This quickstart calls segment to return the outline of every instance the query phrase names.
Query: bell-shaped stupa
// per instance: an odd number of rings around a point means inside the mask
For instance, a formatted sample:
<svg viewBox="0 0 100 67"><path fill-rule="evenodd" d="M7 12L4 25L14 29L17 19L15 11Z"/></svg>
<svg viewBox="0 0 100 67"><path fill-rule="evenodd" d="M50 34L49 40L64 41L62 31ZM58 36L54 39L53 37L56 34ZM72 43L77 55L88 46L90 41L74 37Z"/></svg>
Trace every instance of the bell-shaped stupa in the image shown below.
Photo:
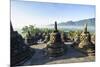
<svg viewBox="0 0 100 67"><path fill-rule="evenodd" d="M66 49L66 48L61 38L61 35L57 28L57 22L55 20L55 28L54 26L55 30L50 34L50 39L48 43L47 44L47 52L49 56L55 57L63 55Z"/></svg>

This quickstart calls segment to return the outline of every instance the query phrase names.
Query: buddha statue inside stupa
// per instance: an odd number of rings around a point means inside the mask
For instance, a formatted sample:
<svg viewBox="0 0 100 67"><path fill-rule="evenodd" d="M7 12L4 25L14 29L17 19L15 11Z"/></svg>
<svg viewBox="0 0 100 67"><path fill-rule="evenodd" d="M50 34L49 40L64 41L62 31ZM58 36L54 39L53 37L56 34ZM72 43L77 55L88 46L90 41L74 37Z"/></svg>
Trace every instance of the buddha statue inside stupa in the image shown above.
<svg viewBox="0 0 100 67"><path fill-rule="evenodd" d="M90 34L87 30L87 24L85 24L84 27L84 29L80 36L80 42L78 46L78 48L80 48L85 52L88 54L89 53L94 53L94 46L91 41L91 35Z"/></svg>
<svg viewBox="0 0 100 67"><path fill-rule="evenodd" d="M61 35L57 28L57 22L55 22L55 29L50 35L50 39L48 43L47 44L47 52L49 56L55 57L63 55L66 49L66 48L61 38Z"/></svg>

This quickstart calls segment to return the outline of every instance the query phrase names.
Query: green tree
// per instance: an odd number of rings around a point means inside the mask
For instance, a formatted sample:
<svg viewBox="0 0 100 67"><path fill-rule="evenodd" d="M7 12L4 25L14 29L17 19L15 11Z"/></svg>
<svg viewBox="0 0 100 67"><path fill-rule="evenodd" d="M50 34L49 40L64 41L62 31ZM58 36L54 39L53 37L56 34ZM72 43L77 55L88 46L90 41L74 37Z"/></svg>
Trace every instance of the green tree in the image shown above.
<svg viewBox="0 0 100 67"><path fill-rule="evenodd" d="M22 28L22 33L27 33L28 31L28 26L26 26Z"/></svg>
<svg viewBox="0 0 100 67"><path fill-rule="evenodd" d="M35 26L31 25L28 26L30 27L28 27L31 34L32 36L35 32Z"/></svg>

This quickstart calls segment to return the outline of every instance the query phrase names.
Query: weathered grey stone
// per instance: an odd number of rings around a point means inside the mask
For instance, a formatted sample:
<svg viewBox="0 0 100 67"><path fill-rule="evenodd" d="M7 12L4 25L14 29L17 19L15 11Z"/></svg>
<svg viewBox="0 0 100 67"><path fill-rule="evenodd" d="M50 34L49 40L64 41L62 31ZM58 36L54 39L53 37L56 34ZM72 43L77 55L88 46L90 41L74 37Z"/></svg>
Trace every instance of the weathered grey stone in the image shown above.
<svg viewBox="0 0 100 67"><path fill-rule="evenodd" d="M57 27L57 22L55 22L55 29L50 35L50 39L48 43L47 44L47 51L49 56L51 56L55 57L63 55L66 47L62 41L61 36L62 35L58 32Z"/></svg>
<svg viewBox="0 0 100 67"><path fill-rule="evenodd" d="M78 47L78 46L80 42L80 36L77 32L76 35L74 38L74 42L73 47Z"/></svg>
<svg viewBox="0 0 100 67"><path fill-rule="evenodd" d="M28 45L33 45L37 43L36 39L35 41L36 38L30 34L30 31L28 31L25 38L25 43Z"/></svg>
<svg viewBox="0 0 100 67"><path fill-rule="evenodd" d="M91 37L91 41L95 46L95 35L94 33Z"/></svg>
<svg viewBox="0 0 100 67"><path fill-rule="evenodd" d="M91 36L89 32L87 30L87 24L85 24L84 29L80 36L80 42L78 46L78 48L79 48L84 52L90 55L92 53L94 53L94 49L95 47L91 41Z"/></svg>
<svg viewBox="0 0 100 67"><path fill-rule="evenodd" d="M69 39L67 34L64 32L61 33L61 38L63 42L67 42L71 39Z"/></svg>
<svg viewBox="0 0 100 67"><path fill-rule="evenodd" d="M22 61L24 61L28 59L32 56L33 53L29 46L28 46L24 43L24 39L22 37L18 32L13 30L11 23L10 22L10 26L11 28L10 29L11 33L10 31L10 36L11 50L11 66L21 65L22 63Z"/></svg>
<svg viewBox="0 0 100 67"><path fill-rule="evenodd" d="M47 43L48 42L50 38L50 34L48 32L45 36L44 43Z"/></svg>

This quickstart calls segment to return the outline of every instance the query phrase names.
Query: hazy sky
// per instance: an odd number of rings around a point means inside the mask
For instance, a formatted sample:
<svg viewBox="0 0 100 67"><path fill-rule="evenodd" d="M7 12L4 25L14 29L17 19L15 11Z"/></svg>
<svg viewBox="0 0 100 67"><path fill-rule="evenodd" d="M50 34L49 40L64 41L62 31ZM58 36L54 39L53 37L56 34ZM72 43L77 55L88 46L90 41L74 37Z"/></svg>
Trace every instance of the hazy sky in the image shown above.
<svg viewBox="0 0 100 67"><path fill-rule="evenodd" d="M59 24L59 22L70 21L70 20L74 21L90 18L94 18L95 16L95 6L93 5L81 5L69 4L49 3L38 2L28 1L18 1L14 0L16 1L11 1L11 20L14 28L20 28L26 25L28 25L32 24L38 26L50 24L54 23L54 21L57 21Z"/></svg>

